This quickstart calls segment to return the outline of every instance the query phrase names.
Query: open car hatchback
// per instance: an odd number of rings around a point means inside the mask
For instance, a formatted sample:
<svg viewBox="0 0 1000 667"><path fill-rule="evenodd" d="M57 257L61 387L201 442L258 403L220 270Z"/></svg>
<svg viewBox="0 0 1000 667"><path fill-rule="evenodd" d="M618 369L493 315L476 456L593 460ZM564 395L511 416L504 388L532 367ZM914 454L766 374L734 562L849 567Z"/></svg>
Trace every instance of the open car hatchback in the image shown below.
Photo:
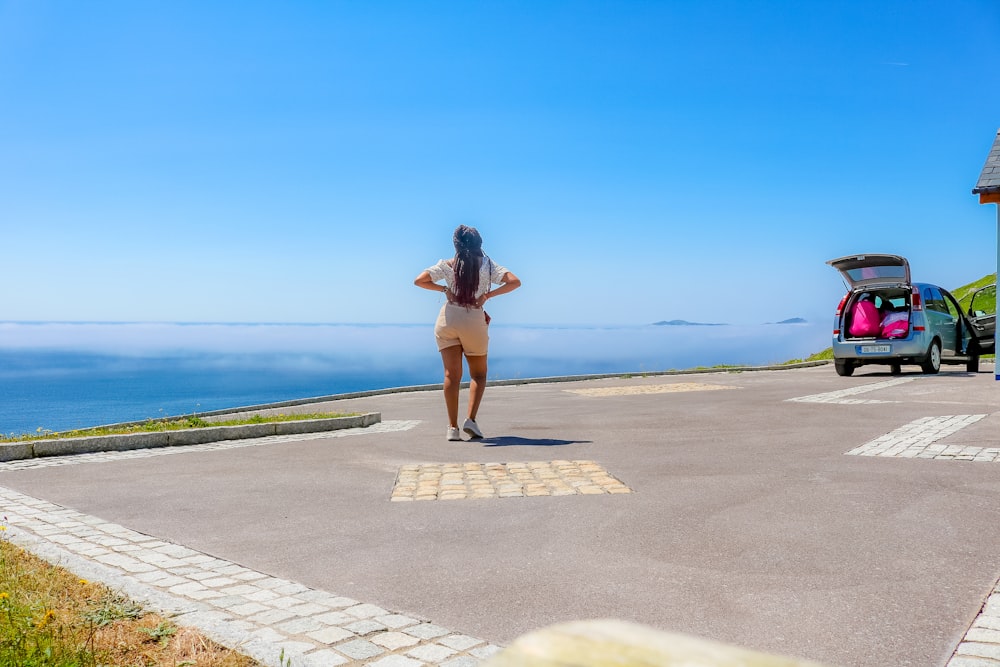
<svg viewBox="0 0 1000 667"><path fill-rule="evenodd" d="M947 290L932 284L911 282L909 262L902 256L885 254L866 254L834 259L826 262L841 273L848 290L837 308L833 330L833 355L838 375L849 376L860 366L871 364L889 365L892 374L900 374L902 364L917 364L926 373L937 373L942 363L964 363L968 372L978 372L980 356L987 341L981 342L976 329L957 301Z"/></svg>

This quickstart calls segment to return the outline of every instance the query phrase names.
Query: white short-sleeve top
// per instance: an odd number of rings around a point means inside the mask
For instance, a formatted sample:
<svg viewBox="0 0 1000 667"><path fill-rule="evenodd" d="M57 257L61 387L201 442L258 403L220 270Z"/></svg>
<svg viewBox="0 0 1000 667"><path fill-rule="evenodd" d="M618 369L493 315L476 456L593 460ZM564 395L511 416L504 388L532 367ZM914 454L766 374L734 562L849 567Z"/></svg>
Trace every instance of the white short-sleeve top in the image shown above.
<svg viewBox="0 0 1000 667"><path fill-rule="evenodd" d="M476 299L488 291L492 284L501 284L504 276L509 271L505 267L496 263L484 255L479 274L479 282L475 294ZM443 259L426 270L434 282L444 280L449 290L455 292L455 272L453 266L448 262L452 261Z"/></svg>

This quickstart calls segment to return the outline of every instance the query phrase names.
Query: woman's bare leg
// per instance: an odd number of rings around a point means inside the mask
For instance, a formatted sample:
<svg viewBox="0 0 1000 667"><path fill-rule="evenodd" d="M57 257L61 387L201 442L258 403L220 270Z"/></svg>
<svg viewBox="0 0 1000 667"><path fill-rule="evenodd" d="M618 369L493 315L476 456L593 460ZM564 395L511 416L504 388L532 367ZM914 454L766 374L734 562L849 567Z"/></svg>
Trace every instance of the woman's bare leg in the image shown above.
<svg viewBox="0 0 1000 667"><path fill-rule="evenodd" d="M487 355L480 356L467 356L466 359L469 367L470 375L469 405L468 414L468 418L476 422L479 407L485 391L487 380Z"/></svg>
<svg viewBox="0 0 1000 667"><path fill-rule="evenodd" d="M462 362L463 352L461 345L456 345L440 350L444 368L444 377L443 390L450 427L457 428L459 395L463 372L463 366Z"/></svg>

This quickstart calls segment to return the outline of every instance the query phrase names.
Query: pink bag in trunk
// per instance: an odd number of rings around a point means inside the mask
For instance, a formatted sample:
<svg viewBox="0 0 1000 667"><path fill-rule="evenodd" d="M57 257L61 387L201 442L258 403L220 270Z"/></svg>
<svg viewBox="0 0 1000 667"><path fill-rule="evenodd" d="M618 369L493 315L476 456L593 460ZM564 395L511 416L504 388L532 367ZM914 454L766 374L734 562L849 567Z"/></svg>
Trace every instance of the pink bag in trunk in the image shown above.
<svg viewBox="0 0 1000 667"><path fill-rule="evenodd" d="M871 301L865 300L853 303L849 330L849 334L854 337L865 337L878 336L880 329L880 317L877 309Z"/></svg>
<svg viewBox="0 0 1000 667"><path fill-rule="evenodd" d="M881 337L886 338L902 338L906 336L909 330L908 313L904 312L891 312L886 314L881 324Z"/></svg>

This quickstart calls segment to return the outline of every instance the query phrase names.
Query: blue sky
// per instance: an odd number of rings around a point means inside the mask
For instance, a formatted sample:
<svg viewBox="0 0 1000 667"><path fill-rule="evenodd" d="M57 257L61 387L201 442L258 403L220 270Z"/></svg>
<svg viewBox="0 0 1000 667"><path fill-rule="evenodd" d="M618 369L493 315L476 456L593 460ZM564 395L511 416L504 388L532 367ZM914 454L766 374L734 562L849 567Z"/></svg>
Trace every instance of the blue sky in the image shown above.
<svg viewBox="0 0 1000 667"><path fill-rule="evenodd" d="M1000 4L994 1L721 2L111 2L0 1L0 222L5 280L0 292L0 321L432 322L441 298L411 286L417 272L452 252L451 231L460 222L480 228L489 254L522 277L524 288L490 304L493 317L519 324L640 324L666 319L753 324L793 317L830 318L844 288L825 260L864 251L907 255L917 278L955 288L996 269L996 212L970 194L1000 123Z"/></svg>

